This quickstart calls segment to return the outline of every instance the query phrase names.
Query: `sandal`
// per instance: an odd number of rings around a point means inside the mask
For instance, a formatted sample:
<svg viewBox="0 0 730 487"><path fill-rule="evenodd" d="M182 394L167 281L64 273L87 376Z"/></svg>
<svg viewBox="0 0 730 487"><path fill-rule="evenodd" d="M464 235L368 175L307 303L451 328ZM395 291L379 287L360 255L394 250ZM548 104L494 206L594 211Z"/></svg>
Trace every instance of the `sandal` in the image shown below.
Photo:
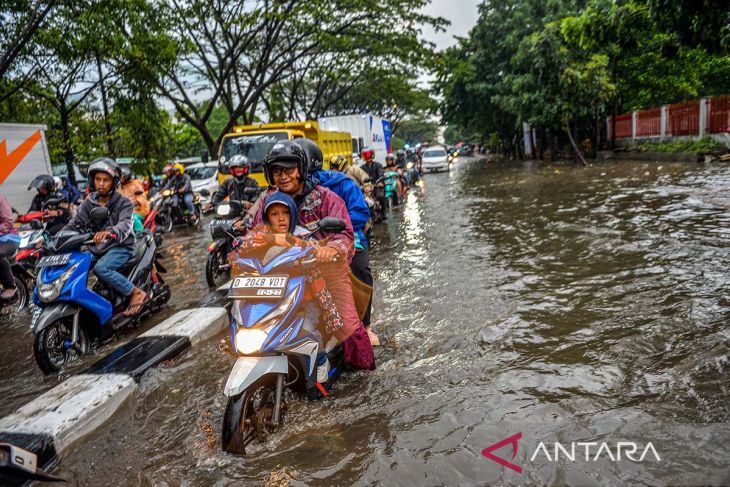
<svg viewBox="0 0 730 487"><path fill-rule="evenodd" d="M140 313L144 307L151 299L147 293L144 298L141 302L134 304L130 304L128 308L122 313L123 316L128 317L132 317Z"/></svg>
<svg viewBox="0 0 730 487"><path fill-rule="evenodd" d="M371 327L365 327L365 329L369 338L370 342L373 347L382 345L381 344L379 338L370 328Z"/></svg>

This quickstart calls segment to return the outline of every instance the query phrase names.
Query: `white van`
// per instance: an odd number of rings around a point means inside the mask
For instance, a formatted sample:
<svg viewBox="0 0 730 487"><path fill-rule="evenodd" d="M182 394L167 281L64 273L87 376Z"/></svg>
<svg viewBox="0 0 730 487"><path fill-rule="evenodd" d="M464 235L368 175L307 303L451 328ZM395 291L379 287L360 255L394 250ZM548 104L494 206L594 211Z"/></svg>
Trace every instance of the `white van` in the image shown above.
<svg viewBox="0 0 730 487"><path fill-rule="evenodd" d="M450 165L448 159L448 154L446 150L443 146L432 146L423 150L422 155L422 167L423 171L431 171L450 170Z"/></svg>

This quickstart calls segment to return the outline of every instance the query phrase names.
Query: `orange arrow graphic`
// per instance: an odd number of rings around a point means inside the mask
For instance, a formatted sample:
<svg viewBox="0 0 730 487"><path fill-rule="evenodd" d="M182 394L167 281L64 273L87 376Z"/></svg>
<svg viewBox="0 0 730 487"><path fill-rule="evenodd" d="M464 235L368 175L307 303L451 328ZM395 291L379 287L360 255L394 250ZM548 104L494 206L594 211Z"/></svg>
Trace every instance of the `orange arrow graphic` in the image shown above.
<svg viewBox="0 0 730 487"><path fill-rule="evenodd" d="M7 152L6 140L0 141L0 184L2 184L10 174L27 155L41 138L40 130L38 130L18 146L9 155Z"/></svg>

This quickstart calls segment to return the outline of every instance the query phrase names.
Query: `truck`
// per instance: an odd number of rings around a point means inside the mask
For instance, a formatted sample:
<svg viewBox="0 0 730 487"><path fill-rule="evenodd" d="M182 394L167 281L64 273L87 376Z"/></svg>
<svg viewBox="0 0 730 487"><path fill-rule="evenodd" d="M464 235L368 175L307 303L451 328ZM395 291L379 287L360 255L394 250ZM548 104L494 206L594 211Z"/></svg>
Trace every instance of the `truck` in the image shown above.
<svg viewBox="0 0 730 487"><path fill-rule="evenodd" d="M349 132L352 136L352 152L359 155L364 148L371 148L375 153L375 160L384 165L386 155L392 151L391 146L391 138L392 132L390 122L376 115L369 113L364 114L328 117L322 117L318 119L320 127L324 130L340 131Z"/></svg>
<svg viewBox="0 0 730 487"><path fill-rule="evenodd" d="M35 193L27 190L29 184L37 176L41 174L52 174L52 170L49 153L45 137L46 125L0 123L0 195L4 196L10 203L12 207L22 214L26 212Z"/></svg>
<svg viewBox="0 0 730 487"><path fill-rule="evenodd" d="M219 152L218 165L218 179L220 184L231 175L227 164L233 156L241 154L247 157L251 165L250 177L256 180L261 187L269 186L263 172L263 160L272 146L279 141L300 138L307 138L316 142L322 150L324 157L324 168L329 169L329 161L332 156L341 155L351 160L351 134L346 132L330 131L321 130L319 123L311 120L302 122L283 122L235 126L232 132L224 135Z"/></svg>

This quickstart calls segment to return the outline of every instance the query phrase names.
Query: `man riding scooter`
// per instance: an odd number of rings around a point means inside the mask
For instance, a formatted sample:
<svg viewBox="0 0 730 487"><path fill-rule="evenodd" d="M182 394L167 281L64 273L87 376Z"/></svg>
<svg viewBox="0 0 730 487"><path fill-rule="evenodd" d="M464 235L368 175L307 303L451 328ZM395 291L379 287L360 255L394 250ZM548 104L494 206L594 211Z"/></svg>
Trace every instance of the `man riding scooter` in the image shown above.
<svg viewBox="0 0 730 487"><path fill-rule="evenodd" d="M350 337L343 344L345 351L345 361L354 367L371 370L375 368L374 354L366 331L358 315L353 298L352 287L349 277L348 265L354 255L354 234L346 206L342 199L331 191L307 178L308 168L308 159L301 147L293 141L279 141L271 147L264 161L264 170L270 189L262 195L263 203L256 210L251 223L252 227L262 224L266 199L278 189L294 198L299 214L299 223L304 227L314 227L322 219L328 216L335 217L346 224L342 232L327 234L319 229L310 236L322 242L315 254L319 262L328 263L320 268L327 287L330 291ZM338 259L338 255L348 256L343 260Z"/></svg>
<svg viewBox="0 0 730 487"><path fill-rule="evenodd" d="M373 194L380 204L380 211L379 220L375 221L383 221L387 218L386 213L387 204L384 193L384 185L381 179L384 175L383 166L375 160L375 152L371 149L363 149L361 156L366 163L359 167L368 174L372 183L376 185L374 189Z"/></svg>
<svg viewBox="0 0 730 487"><path fill-rule="evenodd" d="M67 205L65 197L56 192L56 184L54 178L49 175L44 174L35 177L28 187L29 191L34 188L37 192L31 202L28 213L33 212L48 211L45 218L46 224L46 230L49 235L53 235L59 231L62 227L68 223L70 216L68 208L60 205ZM54 200L60 200L63 202L49 207L48 203Z"/></svg>
<svg viewBox="0 0 730 487"><path fill-rule="evenodd" d="M304 151L308 160L309 179L314 185L318 184L332 191L344 201L353 227L355 238L355 252L350 265L351 271L358 283L357 287L364 291L358 294L363 295L362 302L367 304L362 319L364 325L373 346L380 345L379 337L370 329L373 279L369 264L368 243L365 233L365 228L370 220L370 210L366 202L362 191L353 179L336 171L323 169L323 153L319 147L314 141L304 138L294 140Z"/></svg>
<svg viewBox="0 0 730 487"><path fill-rule="evenodd" d="M168 180L164 189L172 189L183 201L187 210L191 222L195 223L197 219L193 202L194 196L191 179L188 175L184 174L184 167L181 163L176 163L168 175Z"/></svg>
<svg viewBox="0 0 730 487"><path fill-rule="evenodd" d="M133 316L141 310L147 298L146 293L135 287L122 273L116 272L134 255L135 239L132 220L133 206L131 201L116 191L120 183L121 175L115 161L107 157L94 159L89 167L88 176L95 190L79 207L76 214L62 230L81 231L89 226L92 220L91 211L96 207L103 206L107 208L109 215L106 222L94 222L98 227L104 229L93 234L93 243L98 246L109 240L115 241L106 246L102 255L93 254L92 258L94 274L115 292L130 299L128 309L124 312L124 316Z"/></svg>
<svg viewBox="0 0 730 487"><path fill-rule="evenodd" d="M227 197L232 200L244 202L243 207L244 212L253 206L253 202L257 199L260 192L258 182L252 178L248 177L250 170L250 164L247 158L243 155L238 154L232 157L228 165L229 170L232 177L225 180L211 198L211 200L204 209L206 213L219 204ZM238 222L237 225L243 222Z"/></svg>

